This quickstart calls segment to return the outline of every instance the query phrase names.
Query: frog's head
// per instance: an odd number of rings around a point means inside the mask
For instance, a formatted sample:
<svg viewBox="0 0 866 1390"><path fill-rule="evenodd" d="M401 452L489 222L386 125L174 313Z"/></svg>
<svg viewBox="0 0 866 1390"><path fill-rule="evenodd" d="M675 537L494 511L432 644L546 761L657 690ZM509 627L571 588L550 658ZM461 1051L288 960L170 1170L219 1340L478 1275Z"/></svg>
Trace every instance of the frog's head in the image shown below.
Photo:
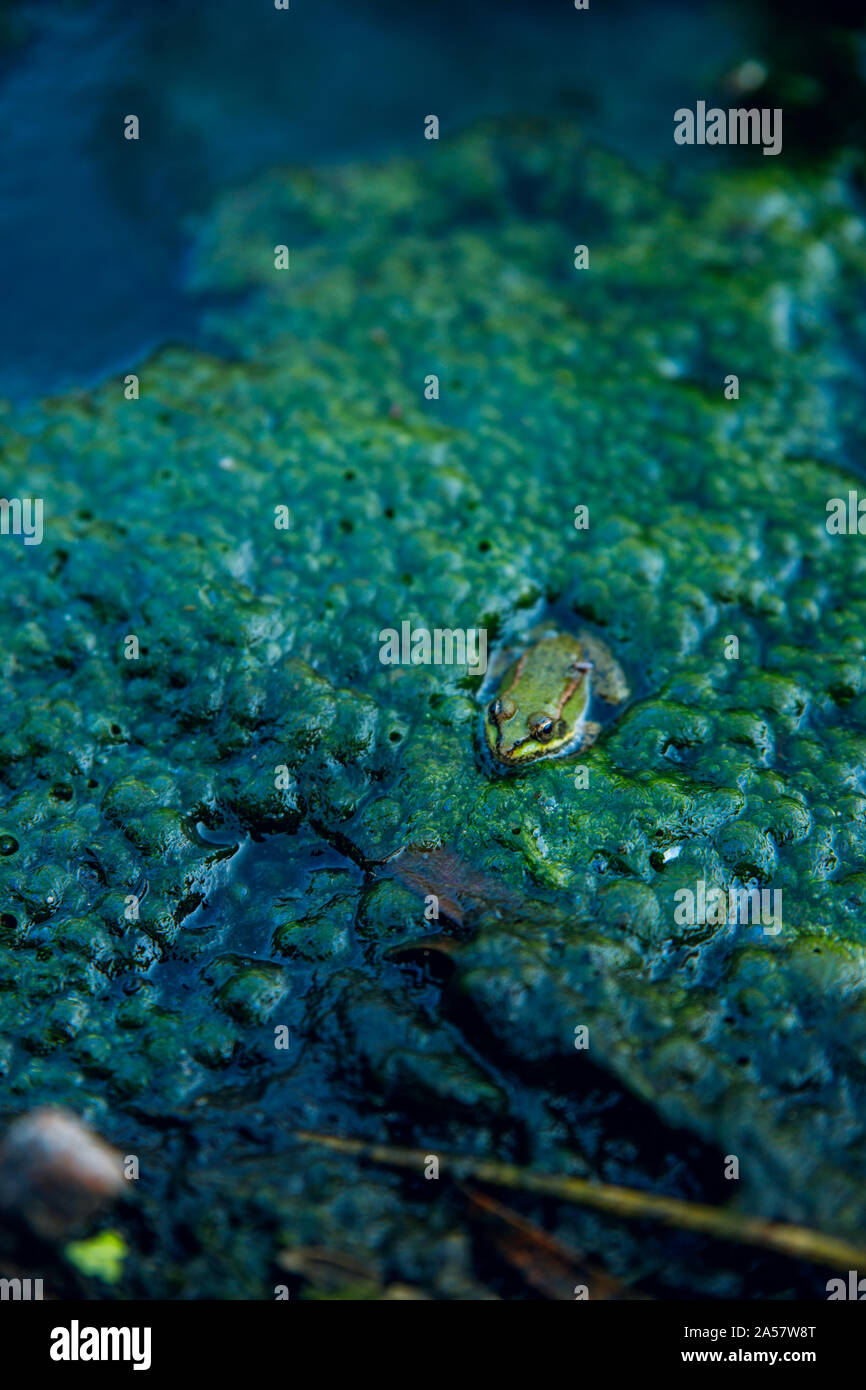
<svg viewBox="0 0 866 1390"><path fill-rule="evenodd" d="M485 715L485 737L488 748L499 761L512 765L530 762L538 758L551 755L568 742L568 727L564 718L556 718L555 713L545 710L532 711L527 718L518 718L517 705L508 697L497 696L489 705Z"/></svg>
<svg viewBox="0 0 866 1390"><path fill-rule="evenodd" d="M513 665L503 679L500 691L490 702L485 710L484 731L487 748L498 761L513 766L552 756L574 743L583 725L589 700L589 674L591 663L575 659L571 651L563 661L552 643L545 643L542 661L532 652Z"/></svg>

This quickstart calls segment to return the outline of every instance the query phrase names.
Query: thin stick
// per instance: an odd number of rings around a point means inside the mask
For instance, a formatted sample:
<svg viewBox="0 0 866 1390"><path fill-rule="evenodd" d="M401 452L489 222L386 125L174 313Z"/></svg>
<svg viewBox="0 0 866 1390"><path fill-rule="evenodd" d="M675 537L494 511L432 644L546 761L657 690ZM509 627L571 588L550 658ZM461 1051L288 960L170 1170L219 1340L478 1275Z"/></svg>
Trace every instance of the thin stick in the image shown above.
<svg viewBox="0 0 866 1390"><path fill-rule="evenodd" d="M469 1178L496 1186L553 1197L608 1212L624 1219L648 1219L681 1229L699 1232L727 1241L755 1246L796 1258L843 1269L866 1269L866 1250L809 1228L778 1223L676 1198L648 1194L635 1189L599 1183L577 1178L535 1173L508 1163L437 1153L441 1170L461 1181ZM308 1131L294 1131L294 1137L301 1142L318 1144L338 1152L366 1158L375 1163L423 1172L428 1156L424 1151L394 1147Z"/></svg>

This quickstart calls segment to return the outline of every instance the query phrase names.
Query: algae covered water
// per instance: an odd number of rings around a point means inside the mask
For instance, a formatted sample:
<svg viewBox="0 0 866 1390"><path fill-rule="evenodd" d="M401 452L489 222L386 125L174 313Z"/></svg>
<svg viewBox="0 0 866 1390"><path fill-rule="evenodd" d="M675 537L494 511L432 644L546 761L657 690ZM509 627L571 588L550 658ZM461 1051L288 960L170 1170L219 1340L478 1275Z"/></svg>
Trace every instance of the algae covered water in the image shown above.
<svg viewBox="0 0 866 1390"><path fill-rule="evenodd" d="M26 274L10 294L9 338L28 332L3 361L0 607L0 1117L63 1105L134 1164L121 1199L71 1246L7 1237L6 1257L89 1299L513 1299L593 1297L826 1298L829 1263L735 1240L753 1218L796 1225L854 1252L865 1240L866 714L863 485L864 237L861 157L847 130L832 129L817 150L793 132L780 151L678 149L673 112L747 71L774 110L793 89L789 55L775 63L769 7L758 61L748 20L727 27L713 61L682 76L688 19L665 9L657 62L637 62L634 11L569 13L570 50L555 7L500 6L501 79L476 76L484 48L476 28L431 30L427 90L415 92L400 64L428 32L386 4L329 9L359 39L356 60L338 65L321 24L276 11L238 34L238 73L226 65L239 25L235 6L124 18L119 8L5 6L4 100L45 141L25 97L64 44L100 42L72 103L90 131L97 104L100 180L70 212L70 263L51 262L41 302ZM412 646L412 633L485 633L485 652L530 645L543 622L596 635L622 668L629 692L589 746L517 767L493 767L478 739L486 670ZM531 1186L541 1178L590 1181L727 1212L731 1237L622 1215ZM616 102L618 34L644 82ZM650 129L628 149L629 113L639 99ZM509 1168L511 1187L477 1177L490 1162ZM90 236L109 202L111 246ZM411 636L383 661L383 633ZM376 71L388 76L380 106L369 89ZM525 82L514 54L531 33ZM332 105L311 77L330 73Z"/></svg>

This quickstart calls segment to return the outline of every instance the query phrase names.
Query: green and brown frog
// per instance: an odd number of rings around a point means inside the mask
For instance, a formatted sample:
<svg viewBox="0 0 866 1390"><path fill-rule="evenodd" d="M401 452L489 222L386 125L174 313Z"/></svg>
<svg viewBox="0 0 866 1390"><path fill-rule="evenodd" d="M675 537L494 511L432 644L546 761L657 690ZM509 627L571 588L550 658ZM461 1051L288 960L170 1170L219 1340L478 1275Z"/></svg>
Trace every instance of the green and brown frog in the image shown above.
<svg viewBox="0 0 866 1390"><path fill-rule="evenodd" d="M614 705L623 702L630 694L624 672L605 644L585 630L576 635L548 628L508 666L484 712L484 739L488 750L497 761L513 767L537 760L584 750L596 740L602 725L588 718L591 693Z"/></svg>

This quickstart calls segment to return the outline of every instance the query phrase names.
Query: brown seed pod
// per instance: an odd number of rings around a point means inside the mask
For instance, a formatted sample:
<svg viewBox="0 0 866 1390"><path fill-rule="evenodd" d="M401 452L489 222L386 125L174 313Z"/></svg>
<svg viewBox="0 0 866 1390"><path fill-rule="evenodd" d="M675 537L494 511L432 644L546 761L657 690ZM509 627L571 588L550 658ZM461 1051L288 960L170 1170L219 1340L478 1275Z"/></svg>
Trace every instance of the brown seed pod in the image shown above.
<svg viewBox="0 0 866 1390"><path fill-rule="evenodd" d="M56 1107L41 1107L13 1122L0 1145L0 1209L25 1221L35 1232L48 1239L61 1239L85 1224L123 1190L122 1156L86 1127L73 1113Z"/></svg>

